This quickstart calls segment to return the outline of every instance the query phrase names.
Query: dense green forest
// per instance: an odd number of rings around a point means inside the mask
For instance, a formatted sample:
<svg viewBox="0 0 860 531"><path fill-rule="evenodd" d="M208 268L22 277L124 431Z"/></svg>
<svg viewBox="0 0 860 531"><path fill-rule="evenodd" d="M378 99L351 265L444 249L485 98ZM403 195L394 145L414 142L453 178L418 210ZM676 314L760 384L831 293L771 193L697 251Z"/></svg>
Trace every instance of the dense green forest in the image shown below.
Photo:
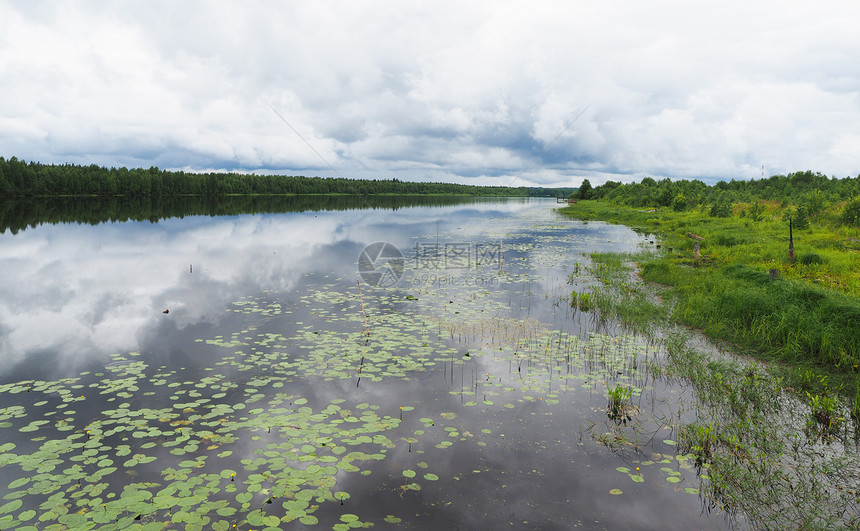
<svg viewBox="0 0 860 531"><path fill-rule="evenodd" d="M217 196L236 194L333 194L368 195L388 194L397 195L435 194L442 195L499 196L529 196L528 187L476 186L449 183L409 182L396 179L386 180L360 180L356 179L224 173L188 173L181 171L168 171L153 167L148 169L106 168L95 165L83 166L70 164L52 165L22 161L14 157L7 160L0 156L0 197L73 196L85 195L139 197L157 196L162 197L186 195Z"/></svg>
<svg viewBox="0 0 860 531"><path fill-rule="evenodd" d="M528 189L530 197L549 197L566 198L572 194L574 194L579 189L570 187L555 188L531 187Z"/></svg>
<svg viewBox="0 0 860 531"><path fill-rule="evenodd" d="M839 179L827 177L819 172L801 171L786 175L775 175L764 179L720 181L711 187L699 180L657 180L646 177L641 182L626 184L610 181L593 188L587 179L572 197L583 199L603 199L633 207L671 208L677 212L697 208L709 208L716 217L727 217L734 203L752 203L756 201L775 201L805 209L807 214L813 216L822 211L827 205L860 197L860 177Z"/></svg>
<svg viewBox="0 0 860 531"><path fill-rule="evenodd" d="M274 213L363 209L392 209L420 206L442 206L500 200L468 196L449 196L427 195L405 196L375 195L357 198L341 195L307 195L285 196L261 195L242 195L219 197L195 196L109 197L25 198L0 201L0 235L8 229L14 234L21 230L43 224L70 223L97 224L109 222L142 221L156 222L162 219L199 215L211 216Z"/></svg>

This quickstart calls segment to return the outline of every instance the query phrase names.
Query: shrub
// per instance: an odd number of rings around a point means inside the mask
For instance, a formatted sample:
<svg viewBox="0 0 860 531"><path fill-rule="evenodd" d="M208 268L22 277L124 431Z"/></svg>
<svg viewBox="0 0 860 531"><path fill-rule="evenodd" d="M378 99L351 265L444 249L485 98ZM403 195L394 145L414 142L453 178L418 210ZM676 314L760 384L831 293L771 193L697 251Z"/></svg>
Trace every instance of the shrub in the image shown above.
<svg viewBox="0 0 860 531"><path fill-rule="evenodd" d="M578 190L577 194L579 199L585 200L590 198L592 193L592 185L588 179L584 179Z"/></svg>
<svg viewBox="0 0 860 531"><path fill-rule="evenodd" d="M678 212L687 210L688 204L688 200L683 194L679 193L673 198L671 206L673 210Z"/></svg>
<svg viewBox="0 0 860 531"><path fill-rule="evenodd" d="M740 241L734 236L718 235L715 240L718 245L723 246L730 247L735 246L742 242Z"/></svg>
<svg viewBox="0 0 860 531"><path fill-rule="evenodd" d="M796 213L796 219L795 226L799 229L804 230L809 228L810 222L810 218L808 208L804 205L798 205Z"/></svg>
<svg viewBox="0 0 860 531"><path fill-rule="evenodd" d="M805 253L799 257L799 262L805 265L821 264L824 262L820 255L813 253Z"/></svg>
<svg viewBox="0 0 860 531"><path fill-rule="evenodd" d="M765 206L756 201L749 209L749 215L751 219L755 222L761 221L764 216Z"/></svg>
<svg viewBox="0 0 860 531"><path fill-rule="evenodd" d="M841 218L841 222L846 225L853 226L860 226L860 197L858 197L849 202L844 209Z"/></svg>
<svg viewBox="0 0 860 531"><path fill-rule="evenodd" d="M801 204L806 207L807 211L810 216L816 216L823 211L827 204L824 195L821 190L814 190L804 195Z"/></svg>
<svg viewBox="0 0 860 531"><path fill-rule="evenodd" d="M728 200L724 199L718 199L712 206L710 210L710 216L714 217L718 217L725 218L730 217L732 213L731 204Z"/></svg>

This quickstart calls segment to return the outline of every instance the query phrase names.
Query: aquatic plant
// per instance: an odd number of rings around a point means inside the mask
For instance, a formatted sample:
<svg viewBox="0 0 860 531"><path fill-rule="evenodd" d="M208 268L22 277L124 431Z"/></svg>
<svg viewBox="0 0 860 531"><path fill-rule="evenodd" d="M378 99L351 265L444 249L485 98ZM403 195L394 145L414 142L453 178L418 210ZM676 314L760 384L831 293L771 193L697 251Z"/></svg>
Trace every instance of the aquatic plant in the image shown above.
<svg viewBox="0 0 860 531"><path fill-rule="evenodd" d="M628 387L618 384L613 388L608 390L608 395L607 416L611 419L617 422L625 422L632 419L631 414L635 411L635 407L631 404L632 390Z"/></svg>
<svg viewBox="0 0 860 531"><path fill-rule="evenodd" d="M592 300L592 293L588 292L583 292L579 293L572 291L570 299L570 306L585 312L590 312L594 310L595 306Z"/></svg>
<svg viewBox="0 0 860 531"><path fill-rule="evenodd" d="M855 389L855 393L850 403L850 415L855 423L855 427L860 427L860 384Z"/></svg>
<svg viewBox="0 0 860 531"><path fill-rule="evenodd" d="M710 420L707 424L701 423L695 423L686 425L682 427L680 438L682 449L686 452L692 453L696 458L697 465L700 466L711 463L713 459L713 455L716 450L717 442L717 434L720 427Z"/></svg>
<svg viewBox="0 0 860 531"><path fill-rule="evenodd" d="M813 432L823 437L832 437L838 432L842 425L843 419L838 416L839 402L838 398L830 396L826 393L813 395L807 392L806 394L811 411L810 414L810 419L807 425L808 430Z"/></svg>
<svg viewBox="0 0 860 531"><path fill-rule="evenodd" d="M636 255L613 253L591 253L592 264L588 268L603 284L593 288L588 299L590 307L601 309L603 321L610 318L618 321L630 331L651 337L656 327L663 322L667 312L656 297L638 286L631 272L631 264L634 260L650 256L650 252Z"/></svg>
<svg viewBox="0 0 860 531"><path fill-rule="evenodd" d="M828 384L828 375L820 374L813 369L798 367L795 371L795 379L799 384L800 390L806 392L825 389Z"/></svg>

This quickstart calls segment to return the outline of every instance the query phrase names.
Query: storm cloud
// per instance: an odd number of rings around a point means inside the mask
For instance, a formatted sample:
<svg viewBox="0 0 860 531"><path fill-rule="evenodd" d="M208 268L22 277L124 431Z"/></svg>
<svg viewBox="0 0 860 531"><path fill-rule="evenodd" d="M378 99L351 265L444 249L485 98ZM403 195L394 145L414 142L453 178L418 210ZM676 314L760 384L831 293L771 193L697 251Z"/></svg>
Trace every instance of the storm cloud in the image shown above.
<svg viewBox="0 0 860 531"><path fill-rule="evenodd" d="M583 179L628 181L645 177L742 179L806 169L840 177L860 173L860 36L853 25L860 19L860 5L853 2L788 4L773 2L336 2L264 2L94 2L0 3L0 77L0 155L44 162L292 174L513 185L578 185Z"/></svg>

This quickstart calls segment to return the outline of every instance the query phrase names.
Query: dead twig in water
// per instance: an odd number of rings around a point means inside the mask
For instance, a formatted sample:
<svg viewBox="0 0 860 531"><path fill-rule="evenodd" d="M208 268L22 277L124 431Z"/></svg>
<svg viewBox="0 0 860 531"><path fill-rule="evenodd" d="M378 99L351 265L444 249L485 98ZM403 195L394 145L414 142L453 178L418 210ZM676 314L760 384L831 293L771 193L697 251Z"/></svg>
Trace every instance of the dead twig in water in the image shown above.
<svg viewBox="0 0 860 531"><path fill-rule="evenodd" d="M360 298L361 307L364 319L366 330L366 334L369 338L369 328L366 315L365 308L363 302L363 298L360 285L360 280L357 280L357 284Z"/></svg>

